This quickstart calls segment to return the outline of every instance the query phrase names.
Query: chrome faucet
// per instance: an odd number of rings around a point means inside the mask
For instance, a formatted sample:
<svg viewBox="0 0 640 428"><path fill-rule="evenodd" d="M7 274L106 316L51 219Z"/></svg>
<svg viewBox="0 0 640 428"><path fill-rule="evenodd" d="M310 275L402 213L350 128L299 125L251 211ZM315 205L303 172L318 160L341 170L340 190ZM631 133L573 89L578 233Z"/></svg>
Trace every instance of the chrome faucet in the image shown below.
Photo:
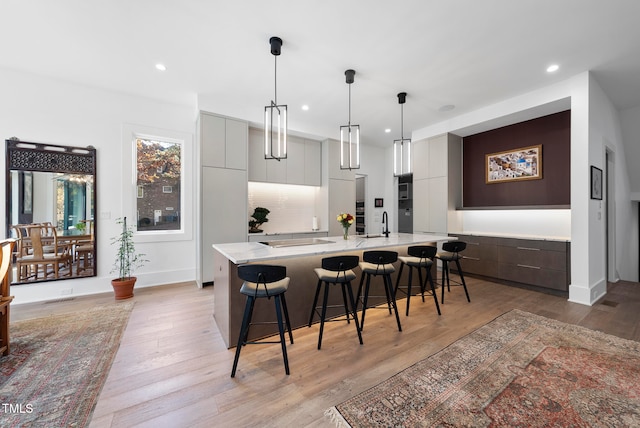
<svg viewBox="0 0 640 428"><path fill-rule="evenodd" d="M384 211L382 217L382 223L385 224L385 228L383 232L382 232L388 239L389 235L389 230L388 219L388 215L386 211Z"/></svg>

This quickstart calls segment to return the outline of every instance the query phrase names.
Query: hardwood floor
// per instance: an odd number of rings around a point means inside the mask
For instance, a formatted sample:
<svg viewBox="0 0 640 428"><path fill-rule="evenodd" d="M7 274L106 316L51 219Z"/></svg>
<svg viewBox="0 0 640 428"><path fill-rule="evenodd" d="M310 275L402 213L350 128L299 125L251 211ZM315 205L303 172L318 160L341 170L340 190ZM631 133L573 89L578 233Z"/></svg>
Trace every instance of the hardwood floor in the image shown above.
<svg viewBox="0 0 640 428"><path fill-rule="evenodd" d="M213 306L213 287L201 289L190 283L136 290L135 305L115 360L94 413L91 427L209 427L213 426L326 427L332 424L322 416L325 410L378 383L416 362L425 358L507 311L516 308L566 322L580 325L628 339L640 340L640 284L624 282L609 285L609 292L602 301L591 307L568 302L566 298L497 284L471 278L467 280L472 303L467 303L462 289L456 286L446 297L441 316L437 315L432 298L428 296L424 304L419 297L412 297L409 317L404 316L405 300L399 300L403 332L398 332L395 320L386 310L368 310L363 336L364 345L359 345L353 325L342 323L327 323L321 351L317 350L318 325L293 330L295 344L288 346L291 376L285 374L279 345L246 346L242 351L236 377L229 378L235 350L225 348L212 316ZM113 295L107 294L58 302L12 306L12 321L113 302Z"/></svg>

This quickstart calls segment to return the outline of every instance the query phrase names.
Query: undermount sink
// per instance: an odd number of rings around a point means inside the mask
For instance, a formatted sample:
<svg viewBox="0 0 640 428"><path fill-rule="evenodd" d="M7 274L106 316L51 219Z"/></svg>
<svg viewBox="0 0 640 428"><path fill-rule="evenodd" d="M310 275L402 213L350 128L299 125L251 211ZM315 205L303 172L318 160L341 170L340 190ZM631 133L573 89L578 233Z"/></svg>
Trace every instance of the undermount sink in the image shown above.
<svg viewBox="0 0 640 428"><path fill-rule="evenodd" d="M382 234L368 234L364 235L357 235L358 238L375 238L386 237Z"/></svg>
<svg viewBox="0 0 640 428"><path fill-rule="evenodd" d="M262 244L269 246L273 248L279 248L296 246L313 245L334 243L335 242L327 239L315 238L304 238L300 239L296 239L282 240L259 242Z"/></svg>

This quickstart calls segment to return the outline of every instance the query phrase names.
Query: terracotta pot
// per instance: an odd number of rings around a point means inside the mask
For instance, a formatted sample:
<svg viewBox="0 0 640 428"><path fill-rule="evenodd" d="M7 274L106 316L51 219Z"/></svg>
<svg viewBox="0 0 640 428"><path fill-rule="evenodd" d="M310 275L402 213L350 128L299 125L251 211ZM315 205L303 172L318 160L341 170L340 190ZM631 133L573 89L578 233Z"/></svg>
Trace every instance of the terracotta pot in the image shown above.
<svg viewBox="0 0 640 428"><path fill-rule="evenodd" d="M117 279L110 280L114 290L116 300L128 299L134 296L133 291L137 277L131 277L125 280Z"/></svg>

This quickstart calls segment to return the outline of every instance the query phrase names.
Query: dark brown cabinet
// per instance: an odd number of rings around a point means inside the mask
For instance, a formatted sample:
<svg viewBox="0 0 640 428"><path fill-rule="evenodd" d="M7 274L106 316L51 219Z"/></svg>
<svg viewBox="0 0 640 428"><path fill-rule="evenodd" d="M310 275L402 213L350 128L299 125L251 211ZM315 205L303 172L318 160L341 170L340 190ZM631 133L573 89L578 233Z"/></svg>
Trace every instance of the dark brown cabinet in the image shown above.
<svg viewBox="0 0 640 428"><path fill-rule="evenodd" d="M564 241L537 239L522 239L486 236L457 234L451 234L467 244L467 248L463 253L462 268L465 273L487 277L505 281L563 291L567 291L570 280L570 241Z"/></svg>

